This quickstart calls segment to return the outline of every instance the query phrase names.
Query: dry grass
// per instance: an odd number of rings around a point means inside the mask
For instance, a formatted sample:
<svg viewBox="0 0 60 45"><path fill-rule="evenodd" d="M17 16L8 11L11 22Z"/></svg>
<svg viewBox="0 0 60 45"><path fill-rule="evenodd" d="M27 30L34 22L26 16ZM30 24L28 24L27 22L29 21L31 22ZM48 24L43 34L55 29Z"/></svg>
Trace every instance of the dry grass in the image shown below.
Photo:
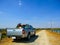
<svg viewBox="0 0 60 45"><path fill-rule="evenodd" d="M0 45L7 45L12 42L12 39L10 38L3 38L5 39L1 40Z"/></svg>
<svg viewBox="0 0 60 45"><path fill-rule="evenodd" d="M48 38L51 44L52 45L60 45L60 34L53 32L49 32L47 31Z"/></svg>

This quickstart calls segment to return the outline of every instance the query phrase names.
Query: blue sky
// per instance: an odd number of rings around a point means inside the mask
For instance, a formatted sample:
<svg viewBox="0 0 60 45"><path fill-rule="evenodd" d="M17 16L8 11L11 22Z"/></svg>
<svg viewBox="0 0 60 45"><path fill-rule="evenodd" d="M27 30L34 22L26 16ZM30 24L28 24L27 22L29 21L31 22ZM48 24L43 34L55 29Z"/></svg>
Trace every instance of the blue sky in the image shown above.
<svg viewBox="0 0 60 45"><path fill-rule="evenodd" d="M50 28L52 23L52 27L56 28L54 27L56 27L60 28L60 0L0 0L0 28L15 28L18 23L27 24L31 24L32 26L38 28L36 27L41 28Z"/></svg>

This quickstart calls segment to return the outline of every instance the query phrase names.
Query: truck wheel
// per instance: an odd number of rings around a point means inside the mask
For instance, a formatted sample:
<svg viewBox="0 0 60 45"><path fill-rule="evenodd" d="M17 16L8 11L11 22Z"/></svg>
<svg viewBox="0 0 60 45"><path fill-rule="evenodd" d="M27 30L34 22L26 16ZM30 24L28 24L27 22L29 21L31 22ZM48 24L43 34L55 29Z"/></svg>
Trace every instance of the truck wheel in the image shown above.
<svg viewBox="0 0 60 45"><path fill-rule="evenodd" d="M28 34L27 39L30 40L30 34Z"/></svg>
<svg viewBox="0 0 60 45"><path fill-rule="evenodd" d="M35 36L36 32L34 32L33 36Z"/></svg>

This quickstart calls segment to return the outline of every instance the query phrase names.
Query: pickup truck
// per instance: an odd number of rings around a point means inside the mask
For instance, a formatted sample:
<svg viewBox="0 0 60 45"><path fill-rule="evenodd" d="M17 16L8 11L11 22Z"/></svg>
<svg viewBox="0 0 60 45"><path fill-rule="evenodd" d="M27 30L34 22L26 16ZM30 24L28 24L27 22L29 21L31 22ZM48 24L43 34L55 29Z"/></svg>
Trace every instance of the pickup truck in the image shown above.
<svg viewBox="0 0 60 45"><path fill-rule="evenodd" d="M32 37L30 36L35 36L35 29L30 25L24 25L20 28L13 28L15 29L11 28L8 28L7 31L7 36L10 37L16 37L16 39L25 38L29 39L28 40Z"/></svg>

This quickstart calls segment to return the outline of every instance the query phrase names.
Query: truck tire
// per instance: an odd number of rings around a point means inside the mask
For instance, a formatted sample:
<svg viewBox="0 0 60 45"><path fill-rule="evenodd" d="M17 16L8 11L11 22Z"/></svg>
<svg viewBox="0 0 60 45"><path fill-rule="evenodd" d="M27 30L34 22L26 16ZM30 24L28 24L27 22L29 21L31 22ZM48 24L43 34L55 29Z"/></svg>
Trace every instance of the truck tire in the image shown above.
<svg viewBox="0 0 60 45"><path fill-rule="evenodd" d="M33 36L37 36L35 35L36 33L35 31L33 35Z"/></svg>
<svg viewBox="0 0 60 45"><path fill-rule="evenodd" d="M31 37L30 34L28 34L27 38L29 41Z"/></svg>

